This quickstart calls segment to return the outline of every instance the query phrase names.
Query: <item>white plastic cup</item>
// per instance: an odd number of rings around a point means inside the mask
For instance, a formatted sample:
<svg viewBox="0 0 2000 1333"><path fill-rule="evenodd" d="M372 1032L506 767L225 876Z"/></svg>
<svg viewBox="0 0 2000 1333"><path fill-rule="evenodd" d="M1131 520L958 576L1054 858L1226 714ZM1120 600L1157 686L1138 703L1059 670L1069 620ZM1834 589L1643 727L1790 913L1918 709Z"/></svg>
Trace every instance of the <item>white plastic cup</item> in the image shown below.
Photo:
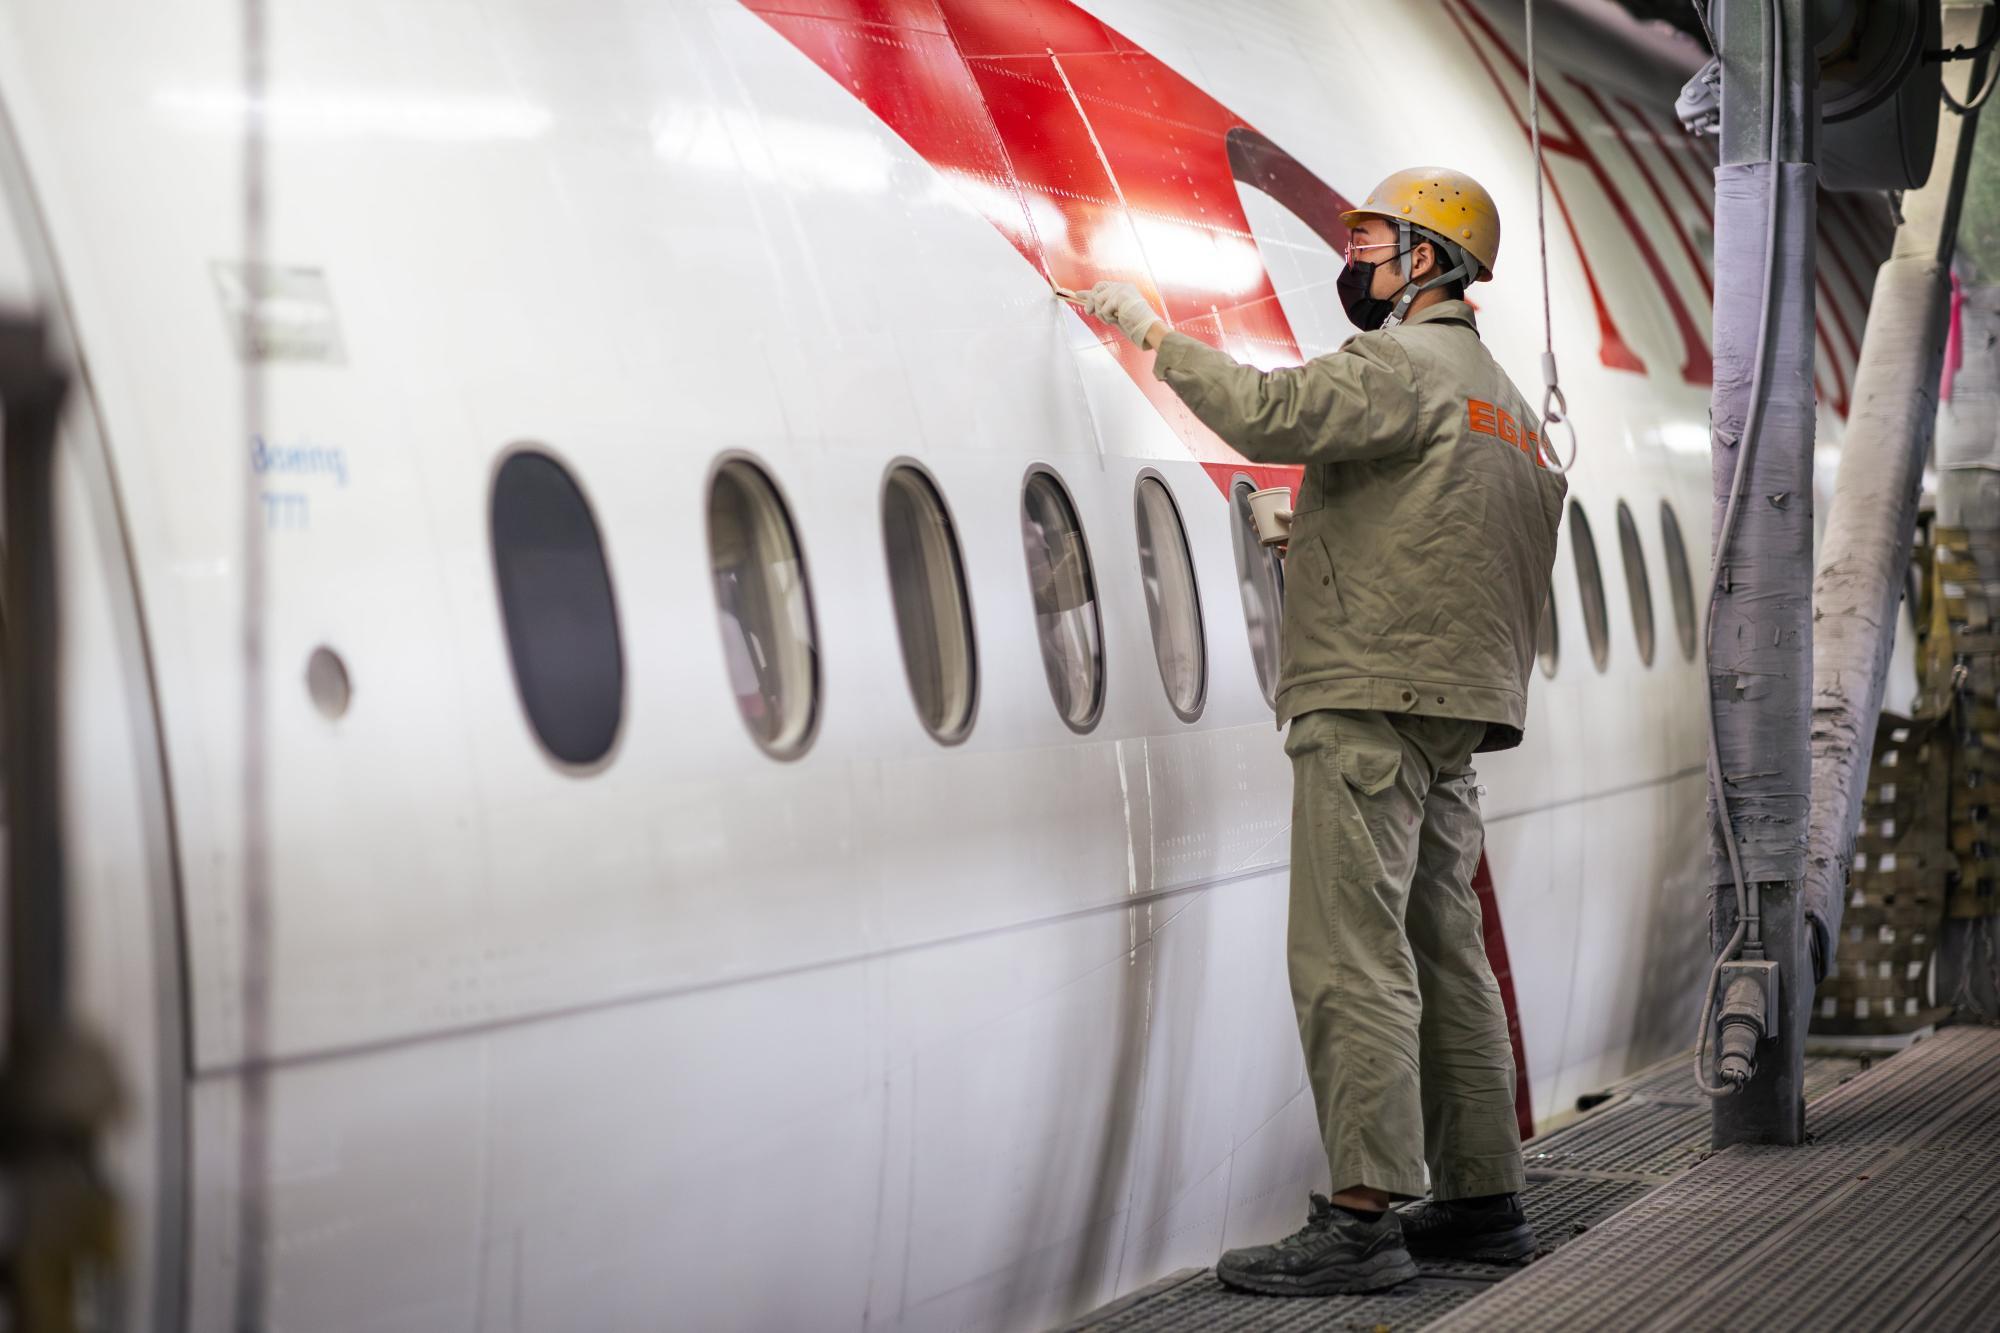
<svg viewBox="0 0 2000 1333"><path fill-rule="evenodd" d="M1291 488L1282 486L1252 491L1248 497L1253 518L1261 543L1266 546L1277 546L1288 543L1293 516Z"/></svg>

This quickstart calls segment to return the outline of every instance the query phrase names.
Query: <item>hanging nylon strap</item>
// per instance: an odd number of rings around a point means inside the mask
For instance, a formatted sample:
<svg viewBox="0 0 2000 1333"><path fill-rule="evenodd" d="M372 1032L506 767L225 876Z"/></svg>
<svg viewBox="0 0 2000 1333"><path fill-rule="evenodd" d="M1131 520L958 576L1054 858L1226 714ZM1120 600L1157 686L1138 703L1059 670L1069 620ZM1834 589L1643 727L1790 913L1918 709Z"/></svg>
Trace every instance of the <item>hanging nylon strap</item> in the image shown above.
<svg viewBox="0 0 2000 1333"><path fill-rule="evenodd" d="M1558 473L1566 473L1575 465L1578 441L1560 381L1554 352L1544 192L1545 168L1539 117L1539 84L1534 29L1536 0L1526 0L1526 47L1529 119L1535 172L1537 226L1540 255L1545 347L1541 360L1544 388L1541 410L1541 451L1544 462ZM1567 431L1569 438L1568 461L1560 461L1549 443L1552 428L1559 425Z"/></svg>

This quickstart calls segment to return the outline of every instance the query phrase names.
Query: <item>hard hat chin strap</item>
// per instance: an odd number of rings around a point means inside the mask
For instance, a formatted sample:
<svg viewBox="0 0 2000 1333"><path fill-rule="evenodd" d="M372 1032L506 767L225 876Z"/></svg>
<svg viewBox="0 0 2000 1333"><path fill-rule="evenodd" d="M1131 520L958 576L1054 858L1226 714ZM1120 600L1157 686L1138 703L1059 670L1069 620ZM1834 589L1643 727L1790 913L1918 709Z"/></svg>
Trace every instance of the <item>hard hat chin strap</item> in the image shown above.
<svg viewBox="0 0 2000 1333"><path fill-rule="evenodd" d="M1434 250L1453 262L1453 267L1418 285L1412 277L1412 255L1415 241L1412 224L1398 220L1399 266L1404 282L1393 309L1384 321L1383 327L1394 327L1402 323L1415 299L1423 292L1458 281L1469 281L1473 278L1469 258L1463 249L1431 235L1424 236L1422 240L1431 244Z"/></svg>

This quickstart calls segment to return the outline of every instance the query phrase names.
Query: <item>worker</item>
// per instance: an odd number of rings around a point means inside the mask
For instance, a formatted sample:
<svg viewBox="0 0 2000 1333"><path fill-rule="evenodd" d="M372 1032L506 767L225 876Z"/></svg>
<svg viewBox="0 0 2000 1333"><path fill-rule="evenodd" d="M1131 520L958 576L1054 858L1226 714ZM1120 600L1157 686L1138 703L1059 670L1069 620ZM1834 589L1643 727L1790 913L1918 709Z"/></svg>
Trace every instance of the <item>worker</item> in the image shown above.
<svg viewBox="0 0 2000 1333"><path fill-rule="evenodd" d="M1518 1199L1525 1180L1514 1103L1516 1073L1501 995L1484 951L1481 911L1472 882L1484 844L1473 753L1518 745L1566 486L1543 455L1537 417L1482 342L1463 288L1491 277L1500 239L1497 209L1482 186L1458 171L1426 167L1394 173L1343 220L1351 233L1336 290L1358 333L1338 351L1285 370L1256 370L1167 325L1130 283L1102 282L1079 298L1084 310L1157 354L1154 371L1213 432L1254 463L1304 465L1289 538L1277 708L1294 774L1288 943L1289 982L1334 1192L1312 1198L1304 1229L1277 1243L1224 1253L1217 1275L1230 1286L1283 1295L1375 1291L1416 1276L1412 1253L1499 1260L1530 1256L1536 1240ZM1430 1201L1398 1212L1391 1203L1425 1195Z"/></svg>

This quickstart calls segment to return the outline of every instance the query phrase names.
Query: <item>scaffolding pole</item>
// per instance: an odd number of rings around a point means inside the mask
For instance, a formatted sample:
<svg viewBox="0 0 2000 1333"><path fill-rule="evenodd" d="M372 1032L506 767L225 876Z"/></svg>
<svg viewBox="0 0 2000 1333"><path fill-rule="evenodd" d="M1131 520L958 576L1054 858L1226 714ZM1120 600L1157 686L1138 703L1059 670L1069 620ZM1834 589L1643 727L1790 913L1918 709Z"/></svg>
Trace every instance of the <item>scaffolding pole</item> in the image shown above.
<svg viewBox="0 0 2000 1333"><path fill-rule="evenodd" d="M1813 381L1815 298L1817 82L1810 0L1729 0L1714 7L1722 68L1720 164L1716 170L1714 381L1711 406L1716 583L1707 654L1714 737L1710 788L1712 944L1720 954L1735 942L1739 959L1771 966L1777 975L1749 1078L1714 1104L1713 1142L1799 1143L1804 1136L1803 1047L1814 992L1802 897L1810 787Z"/></svg>

